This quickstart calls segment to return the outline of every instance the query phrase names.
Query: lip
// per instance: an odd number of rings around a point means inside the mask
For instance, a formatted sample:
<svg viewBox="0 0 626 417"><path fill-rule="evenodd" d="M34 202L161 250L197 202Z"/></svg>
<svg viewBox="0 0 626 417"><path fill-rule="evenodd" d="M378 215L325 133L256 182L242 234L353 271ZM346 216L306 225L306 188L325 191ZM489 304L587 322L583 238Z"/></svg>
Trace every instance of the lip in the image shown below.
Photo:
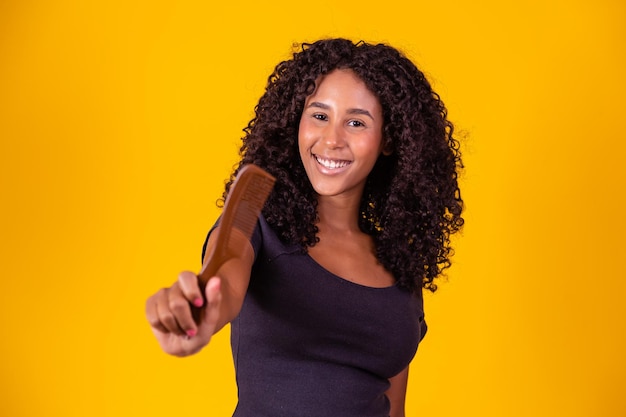
<svg viewBox="0 0 626 417"><path fill-rule="evenodd" d="M345 171L352 163L352 161L343 159L331 158L321 156L316 154L312 154L312 157L316 165L321 172L328 175L338 174Z"/></svg>

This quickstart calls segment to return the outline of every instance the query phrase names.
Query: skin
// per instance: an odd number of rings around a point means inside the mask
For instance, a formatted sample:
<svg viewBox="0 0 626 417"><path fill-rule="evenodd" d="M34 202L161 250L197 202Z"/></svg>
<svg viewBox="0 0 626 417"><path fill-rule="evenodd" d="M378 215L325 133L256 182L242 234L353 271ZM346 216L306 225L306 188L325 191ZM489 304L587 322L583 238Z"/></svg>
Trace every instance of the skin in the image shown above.
<svg viewBox="0 0 626 417"><path fill-rule="evenodd" d="M316 90L307 98L301 118L298 139L300 155L309 179L318 196L319 242L309 249L310 256L326 269L347 280L373 287L386 287L394 284L394 277L379 264L374 253L374 243L370 236L360 231L358 224L359 206L366 180L383 148L382 128L383 124L382 108L377 98L351 70L335 70L318 80ZM196 325L192 317L190 305L202 306L203 298L194 272L182 272L172 287L162 289L147 300L146 315L161 348L167 353L178 356L185 356L198 352L209 343L211 336L236 317L240 310L248 287L253 260L253 250L249 242L242 239L238 244L245 249L241 257L227 262L209 282L205 290L207 304L200 324ZM390 380L390 389L386 392L391 404L391 417L403 417L408 374L408 368ZM208 243L209 253L214 241L210 238Z"/></svg>
<svg viewBox="0 0 626 417"><path fill-rule="evenodd" d="M146 315L152 330L162 350L171 355L182 357L197 353L209 343L212 336L239 314L249 283L250 273L254 259L254 252L250 242L238 234L232 233L231 238L240 239L236 244L243 248L240 257L228 261L219 269L215 277L209 279L204 292L207 301L203 301L202 293L196 274L187 270L180 273L176 282L170 288L163 288L149 298L146 303ZM204 307L200 323L196 324L192 315L192 306ZM206 254L210 253L218 233L213 233L209 239Z"/></svg>
<svg viewBox="0 0 626 417"><path fill-rule="evenodd" d="M370 236L361 231L358 224L360 202L366 180L383 148L382 133L383 119L381 105L376 97L351 70L336 70L324 77L313 94L307 98L300 123L298 142L301 158L309 179L318 195L319 243L309 249L310 256L334 274L359 284L377 287L393 286L394 279L378 262L374 254L374 243Z"/></svg>

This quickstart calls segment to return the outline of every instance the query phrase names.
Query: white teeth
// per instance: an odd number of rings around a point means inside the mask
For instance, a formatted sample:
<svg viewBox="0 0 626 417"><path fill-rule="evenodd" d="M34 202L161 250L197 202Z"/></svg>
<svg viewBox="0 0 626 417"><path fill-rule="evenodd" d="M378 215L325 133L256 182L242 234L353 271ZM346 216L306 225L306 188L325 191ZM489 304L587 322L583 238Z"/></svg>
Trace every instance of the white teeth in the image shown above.
<svg viewBox="0 0 626 417"><path fill-rule="evenodd" d="M336 169L344 167L350 164L350 161L340 160L335 160L323 159L318 156L315 156L317 162L324 166L325 168L330 169Z"/></svg>

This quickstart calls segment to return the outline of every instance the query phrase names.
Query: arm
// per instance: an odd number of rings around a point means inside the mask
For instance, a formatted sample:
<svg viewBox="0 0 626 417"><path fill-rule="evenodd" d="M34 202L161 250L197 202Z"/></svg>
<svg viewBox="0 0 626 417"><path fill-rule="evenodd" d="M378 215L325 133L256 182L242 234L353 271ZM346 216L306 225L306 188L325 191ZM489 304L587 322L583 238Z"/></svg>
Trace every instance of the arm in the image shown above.
<svg viewBox="0 0 626 417"><path fill-rule="evenodd" d="M386 392L386 395L390 402L390 417L405 417L405 402L408 379L408 374L409 368L408 366L397 375L389 379L391 385Z"/></svg>
<svg viewBox="0 0 626 417"><path fill-rule="evenodd" d="M227 261L207 283L203 297L196 274L188 271L180 273L178 279L171 287L162 289L150 297L146 303L146 316L153 332L162 349L167 353L177 356L187 356L198 352L207 345L214 334L237 316L241 308L248 287L252 265L254 261L254 251L249 241L237 233L233 233L230 239L239 239L237 246L243 248L240 257ZM199 325L194 321L191 305L198 307L204 307ZM217 233L213 233L207 244L209 254Z"/></svg>

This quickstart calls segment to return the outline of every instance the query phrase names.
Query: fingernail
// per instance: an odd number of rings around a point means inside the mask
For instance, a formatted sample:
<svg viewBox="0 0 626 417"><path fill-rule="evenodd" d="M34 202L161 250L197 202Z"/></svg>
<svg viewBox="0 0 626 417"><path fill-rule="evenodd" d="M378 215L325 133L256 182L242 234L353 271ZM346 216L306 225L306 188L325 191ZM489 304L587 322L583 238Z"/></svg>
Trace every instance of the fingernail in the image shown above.
<svg viewBox="0 0 626 417"><path fill-rule="evenodd" d="M201 307L203 304L203 299L201 298L197 298L193 300L193 302L194 306L199 307Z"/></svg>
<svg viewBox="0 0 626 417"><path fill-rule="evenodd" d="M197 333L197 331L195 330L187 330L186 335L187 333L187 336L191 338L192 337L194 337Z"/></svg>

